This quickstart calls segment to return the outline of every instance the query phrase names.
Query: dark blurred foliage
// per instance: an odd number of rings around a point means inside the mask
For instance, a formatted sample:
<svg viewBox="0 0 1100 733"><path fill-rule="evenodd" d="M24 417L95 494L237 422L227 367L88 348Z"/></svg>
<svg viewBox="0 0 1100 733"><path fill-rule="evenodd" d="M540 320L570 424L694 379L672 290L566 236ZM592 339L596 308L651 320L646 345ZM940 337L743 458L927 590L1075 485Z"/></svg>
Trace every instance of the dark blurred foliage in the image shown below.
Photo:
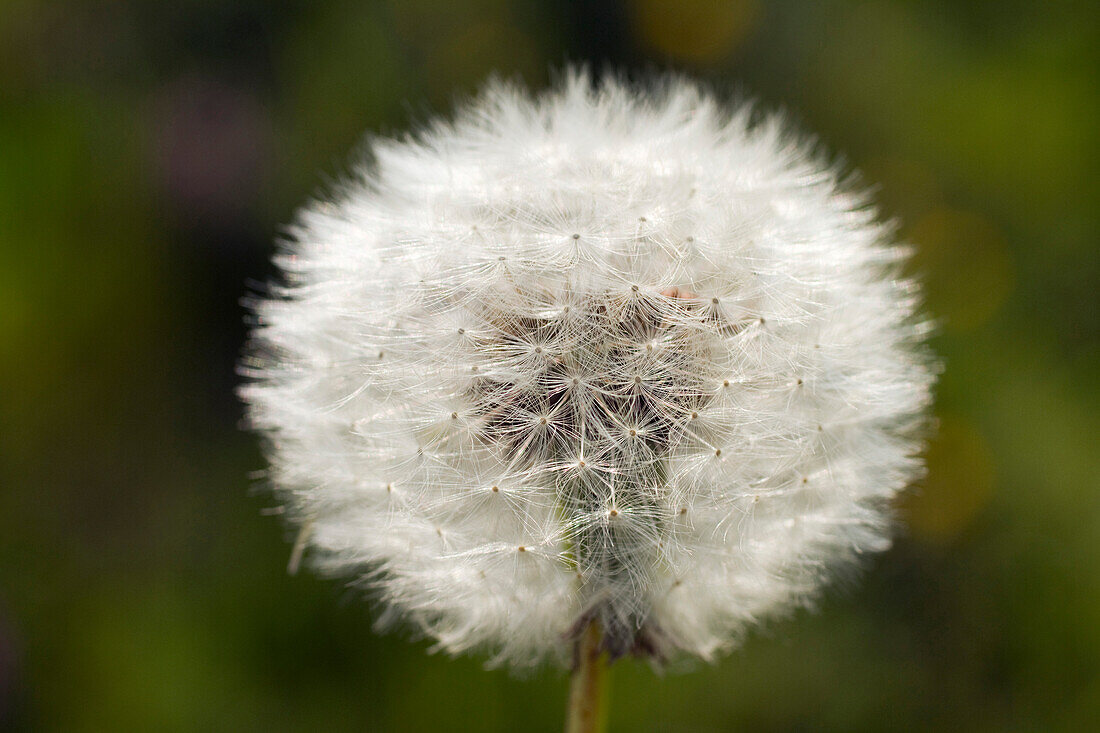
<svg viewBox="0 0 1100 733"><path fill-rule="evenodd" d="M338 178L364 131L397 135L472 89L492 70L543 87L566 60L650 72L677 68L782 109L861 173L917 252L945 364L928 479L899 507L908 527L893 551L872 561L862 582L828 592L819 613L772 624L719 664L661 677L637 662L615 666L611 730L1085 730L1100 716L1100 491L1098 487L1098 283L1100 19L1092 2L710 2L706 0L287 2L184 0L178 2L6 0L0 14L0 729L53 731L558 730L566 678L550 670L525 678L427 654L428 644L372 633L373 609L338 582L285 574L287 535L249 475L264 465L253 438L239 431L233 364L245 334L240 296L269 276L272 242L300 204Z"/></svg>

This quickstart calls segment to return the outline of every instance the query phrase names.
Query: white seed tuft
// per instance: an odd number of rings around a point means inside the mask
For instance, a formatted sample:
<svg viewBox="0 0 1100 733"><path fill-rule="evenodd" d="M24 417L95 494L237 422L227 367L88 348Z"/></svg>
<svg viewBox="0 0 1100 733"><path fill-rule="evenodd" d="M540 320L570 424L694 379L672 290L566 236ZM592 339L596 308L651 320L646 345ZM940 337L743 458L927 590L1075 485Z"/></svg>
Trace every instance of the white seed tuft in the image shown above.
<svg viewBox="0 0 1100 733"><path fill-rule="evenodd" d="M558 89L536 99L509 85L492 84L450 122L436 122L412 140L375 140L372 163L359 169L337 200L304 208L277 260L286 280L255 304L257 322L242 391L253 427L268 438L272 480L291 520L303 527L292 563L304 552L324 572L359 577L377 591L390 619L403 619L449 651L486 650L496 663L567 662L572 641L589 619L599 619L610 654L711 657L731 647L750 624L811 601L829 574L889 545L886 503L921 471L918 436L933 380L912 284L898 275L905 254L867 206L774 117L759 117L747 106L727 110L693 84L673 79L649 93L574 73Z"/></svg>

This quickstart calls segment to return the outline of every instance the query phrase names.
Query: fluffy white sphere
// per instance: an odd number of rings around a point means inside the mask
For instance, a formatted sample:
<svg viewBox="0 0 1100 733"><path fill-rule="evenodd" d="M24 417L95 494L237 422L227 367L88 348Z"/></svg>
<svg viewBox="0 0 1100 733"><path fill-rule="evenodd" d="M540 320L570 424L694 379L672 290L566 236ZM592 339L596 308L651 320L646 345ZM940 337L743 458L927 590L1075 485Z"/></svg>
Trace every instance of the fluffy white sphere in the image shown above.
<svg viewBox="0 0 1100 733"><path fill-rule="evenodd" d="M888 545L888 502L921 471L917 435L932 383L914 286L897 272L905 255L862 197L844 191L836 175L775 117L758 116L747 106L727 110L695 85L674 79L646 91L577 74L539 99L506 84L492 84L449 122L436 122L410 140L374 140L371 155L337 198L306 207L276 260L286 279L255 304L257 320L242 392L253 426L268 437L272 480L319 569L364 579L385 604L383 619L408 621L452 653L480 648L513 665L567 657L572 642L591 619L600 622L609 652L710 658L734 644L748 624L810 601L830 573Z"/></svg>

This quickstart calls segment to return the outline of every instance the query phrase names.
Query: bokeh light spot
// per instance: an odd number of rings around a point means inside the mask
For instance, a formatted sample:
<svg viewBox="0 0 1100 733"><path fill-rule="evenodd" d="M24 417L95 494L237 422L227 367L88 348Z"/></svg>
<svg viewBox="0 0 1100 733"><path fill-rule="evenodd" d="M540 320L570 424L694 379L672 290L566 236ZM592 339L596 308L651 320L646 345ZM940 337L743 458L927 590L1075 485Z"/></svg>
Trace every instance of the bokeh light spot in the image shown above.
<svg viewBox="0 0 1100 733"><path fill-rule="evenodd" d="M469 26L451 37L435 45L424 60L425 80L433 98L441 101L449 98L458 90L473 92L488 73L500 72L508 76L518 74L527 80L538 77L541 60L535 40L513 25L490 21Z"/></svg>
<svg viewBox="0 0 1100 733"><path fill-rule="evenodd" d="M645 44L651 48L685 62L702 65L714 62L726 56L747 37L760 17L760 9L755 0L633 0L633 14L639 35Z"/></svg>
<svg viewBox="0 0 1100 733"><path fill-rule="evenodd" d="M902 512L913 534L920 539L935 543L948 543L967 527L990 499L993 491L995 472L993 455L985 438L973 424L963 418L955 416L945 416L940 419L937 433L930 443L927 453L928 474L925 480L902 501Z"/></svg>
<svg viewBox="0 0 1100 733"><path fill-rule="evenodd" d="M991 222L975 214L940 207L933 210L905 232L905 237L917 247L912 266L924 283L929 307L944 329L954 332L965 332L978 328L991 318L1004 303L1012 289L1015 278L1014 267L1003 237Z"/></svg>
<svg viewBox="0 0 1100 733"><path fill-rule="evenodd" d="M915 222L935 208L943 205L943 194L935 173L930 166L916 160L894 157L876 157L862 163L859 167L863 175L862 184L873 191L876 204L885 218L899 217L902 221Z"/></svg>

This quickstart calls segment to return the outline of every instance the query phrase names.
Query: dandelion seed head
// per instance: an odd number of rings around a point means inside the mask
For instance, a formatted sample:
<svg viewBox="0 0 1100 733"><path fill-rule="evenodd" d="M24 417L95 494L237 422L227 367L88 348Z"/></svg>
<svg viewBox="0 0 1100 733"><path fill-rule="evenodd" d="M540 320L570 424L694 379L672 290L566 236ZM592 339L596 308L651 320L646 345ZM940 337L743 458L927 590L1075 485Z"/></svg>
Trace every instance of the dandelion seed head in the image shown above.
<svg viewBox="0 0 1100 733"><path fill-rule="evenodd" d="M485 651L500 665L567 661L571 644L589 620L599 621L609 653L711 658L732 647L752 624L811 602L831 575L888 546L888 501L921 472L919 435L933 379L914 287L898 273L905 256L871 208L776 117L723 106L694 84L672 79L648 91L575 73L541 97L494 82L449 121L435 122L410 140L374 140L372 155L334 200L305 207L276 259L285 280L253 304L257 319L241 392L253 427L267 438L272 480L291 520L310 529L301 539L307 561L323 572L361 580L381 599L384 623L403 620L450 652Z"/></svg>

